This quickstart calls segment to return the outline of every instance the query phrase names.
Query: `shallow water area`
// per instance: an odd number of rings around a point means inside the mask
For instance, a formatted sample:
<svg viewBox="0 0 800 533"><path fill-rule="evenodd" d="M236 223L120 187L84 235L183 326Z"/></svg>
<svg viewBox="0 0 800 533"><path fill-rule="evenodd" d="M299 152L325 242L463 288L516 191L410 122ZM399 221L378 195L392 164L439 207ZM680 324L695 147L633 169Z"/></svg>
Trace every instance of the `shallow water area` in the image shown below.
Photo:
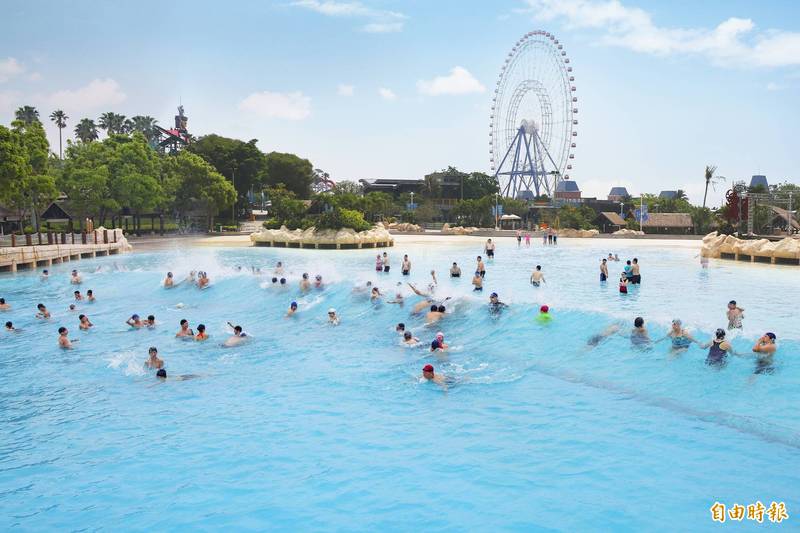
<svg viewBox="0 0 800 533"><path fill-rule="evenodd" d="M375 250L325 251L260 248L184 247L54 265L46 282L35 272L0 276L0 293L13 307L0 316L24 331L0 333L0 417L0 526L4 529L275 529L418 530L471 529L571 530L712 529L710 505L784 501L791 518L781 526L794 528L800 482L800 373L797 368L800 339L795 309L800 298L799 267L714 261L701 270L696 248L595 240L563 240L550 248L533 239L530 249L502 237L494 260L487 260L483 293L473 292L470 280L483 242L470 238L422 244L400 239L389 251L391 272L374 272ZM725 308L733 298L745 309L744 329L728 333L737 353L722 369L705 365L706 351L696 345L675 354L666 341L639 348L617 333L590 347L588 340L614 323L627 335L636 316L644 317L652 339L662 338L676 317L703 343L726 322ZM448 308L444 319L432 328L410 310L419 300L405 283L426 288L433 268L437 273L436 298ZM773 374L755 374L751 346L766 330L777 333L779 346ZM70 269L77 267L98 300L71 311ZM168 269L181 281L190 270L207 270L212 286L202 291L186 282L167 290L160 285ZM641 263L642 283L621 296L616 283L625 260L634 257ZM201 343L174 337L181 319L205 324L211 339ZM157 346L170 378L163 382L143 368L149 346ZM449 379L448 389L420 380L420 368L429 363ZM156 315L156 328L133 330L124 323L134 313ZM78 341L69 352L56 348L56 329L63 324ZM231 323L242 325L248 339L237 347L223 347ZM401 321L420 339L419 347L403 347L394 328ZM301 273L323 276L324 289L298 290ZM610 282L599 282L599 261L612 251L624 261L609 263ZM496 316L489 312L486 302L494 290L509 307ZM277 260L285 263L287 286L272 283L270 277ZM452 349L432 355L428 347L439 330ZM527 280L536 264L542 265L546 283L534 288ZM373 303L362 289L370 280L385 296ZM89 332L78 331L78 313L86 313L95 325ZM540 305L548 304L553 318L544 324L535 319ZM50 321L33 318L40 301L54 314ZM410 277L399 273L404 252L413 261ZM339 327L325 323L331 306L342 317ZM453 260L462 267L461 279L447 276ZM292 300L300 305L295 317L284 316ZM405 304L389 303L399 290Z"/></svg>

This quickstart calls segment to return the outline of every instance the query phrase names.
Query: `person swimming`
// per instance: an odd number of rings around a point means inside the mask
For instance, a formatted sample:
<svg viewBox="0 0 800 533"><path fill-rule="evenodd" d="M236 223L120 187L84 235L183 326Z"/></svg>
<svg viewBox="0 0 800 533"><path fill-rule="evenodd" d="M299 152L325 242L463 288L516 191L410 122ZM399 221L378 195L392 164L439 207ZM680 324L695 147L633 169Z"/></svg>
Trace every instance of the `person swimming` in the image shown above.
<svg viewBox="0 0 800 533"><path fill-rule="evenodd" d="M404 335L405 329L406 327L404 323L401 322L396 325L395 330L398 333L402 335L403 333Z"/></svg>
<svg viewBox="0 0 800 533"><path fill-rule="evenodd" d="M42 281L45 281L49 279L49 273L48 269L44 269L40 277L41 282Z"/></svg>
<svg viewBox="0 0 800 533"><path fill-rule="evenodd" d="M322 276L318 274L315 277L314 287L317 289L322 289L324 286L322 278Z"/></svg>
<svg viewBox="0 0 800 533"><path fill-rule="evenodd" d="M89 319L85 314L80 314L78 318L79 320L79 329L84 330L89 330L93 325Z"/></svg>
<svg viewBox="0 0 800 533"><path fill-rule="evenodd" d="M309 290L311 285L309 280L309 276L308 273L302 273L302 278L299 285L301 292L305 292Z"/></svg>
<svg viewBox="0 0 800 533"><path fill-rule="evenodd" d="M440 386L446 389L446 377L440 374L436 374L434 367L430 364L426 364L422 370L422 379L426 380L426 381L435 383Z"/></svg>
<svg viewBox="0 0 800 533"><path fill-rule="evenodd" d="M619 286L619 293L622 294L627 294L628 292L628 279L625 275L624 273L620 275Z"/></svg>
<svg viewBox="0 0 800 533"><path fill-rule="evenodd" d="M82 301L83 299L83 298L79 290L75 290L77 291L74 291L74 297L75 301Z"/></svg>
<svg viewBox="0 0 800 533"><path fill-rule="evenodd" d="M229 347L235 346L246 340L248 337L240 325L234 326L231 322L227 322L228 326L233 329L233 335L225 341L224 346Z"/></svg>
<svg viewBox="0 0 800 533"><path fill-rule="evenodd" d="M133 314L127 321L126 319L126 324L134 328L140 328L144 326L138 314Z"/></svg>
<svg viewBox="0 0 800 533"><path fill-rule="evenodd" d="M502 311L504 309L508 307L508 305L500 301L497 292L492 292L489 299L489 311L491 315L499 315Z"/></svg>
<svg viewBox="0 0 800 533"><path fill-rule="evenodd" d="M35 316L39 319L47 319L51 318L51 314L50 313L47 309L44 304L40 303L37 306L38 311Z"/></svg>
<svg viewBox="0 0 800 533"><path fill-rule="evenodd" d="M330 325L337 326L340 324L340 320L338 316L337 315L335 308L330 308L328 311L328 322Z"/></svg>
<svg viewBox="0 0 800 533"><path fill-rule="evenodd" d="M541 305L540 308L539 313L536 318L537 321L544 324L549 323L552 319L552 315L550 314L549 305Z"/></svg>
<svg viewBox="0 0 800 533"><path fill-rule="evenodd" d="M710 366L721 367L726 366L728 353L735 354L731 344L725 339L727 333L722 328L718 328L713 339L703 347L709 349L705 363Z"/></svg>
<svg viewBox="0 0 800 533"><path fill-rule="evenodd" d="M158 357L158 350L155 346L151 346L148 351L148 358L145 362L144 365L145 368L159 371L163 371L163 376L158 376L166 378L166 372L164 369L164 361Z"/></svg>
<svg viewBox="0 0 800 533"><path fill-rule="evenodd" d="M209 286L210 280L206 272L204 271L200 271L198 277L197 284L198 288L203 289L207 288Z"/></svg>
<svg viewBox="0 0 800 533"><path fill-rule="evenodd" d="M692 342L699 343L689 334L687 330L682 327L682 321L676 318L672 320L672 324L671 328L663 338L658 340L657 342L666 339L671 339L671 349L674 351L680 351L688 349Z"/></svg>
<svg viewBox="0 0 800 533"><path fill-rule="evenodd" d="M95 302L96 300L95 295L94 297L93 290L91 289L89 289L86 294L86 300L89 302Z"/></svg>
<svg viewBox="0 0 800 533"><path fill-rule="evenodd" d="M375 265L375 271L378 272L382 272L383 270L383 263L382 259L381 254L377 254L376 256Z"/></svg>
<svg viewBox="0 0 800 533"><path fill-rule="evenodd" d="M739 307L734 299L728 303L726 316L728 320L728 329L742 329L743 326L742 323L744 309Z"/></svg>
<svg viewBox="0 0 800 533"><path fill-rule="evenodd" d="M289 317L294 316L298 309L298 305L296 301L292 301L288 310L287 309L286 317Z"/></svg>
<svg viewBox="0 0 800 533"><path fill-rule="evenodd" d="M156 324L155 316L151 314L145 319L144 324L144 326L148 328L148 329L152 329L155 328Z"/></svg>
<svg viewBox="0 0 800 533"><path fill-rule="evenodd" d="M425 320L427 324L432 324L437 322L443 318L445 313L445 309L444 306L438 306L434 304L430 306L430 309L426 315Z"/></svg>
<svg viewBox="0 0 800 533"><path fill-rule="evenodd" d="M166 276L163 282L163 287L166 288L170 288L174 286L173 272L167 272Z"/></svg>
<svg viewBox="0 0 800 533"><path fill-rule="evenodd" d="M543 274L541 271L541 265L537 265L531 275L530 279L530 283L535 287L539 287L541 283L545 281Z"/></svg>
<svg viewBox="0 0 800 533"><path fill-rule="evenodd" d="M67 328L62 326L58 330L59 337L58 338L58 344L60 348L65 349L72 349L72 341L68 337L68 332Z"/></svg>
<svg viewBox="0 0 800 533"><path fill-rule="evenodd" d="M371 291L370 300L373 302L379 302L382 297L382 295L379 290L378 287L373 287Z"/></svg>
<svg viewBox="0 0 800 533"><path fill-rule="evenodd" d="M450 270L450 277L453 278L460 278L461 274L461 270L459 266L458 266L456 262L453 262L451 267Z"/></svg>
<svg viewBox="0 0 800 533"><path fill-rule="evenodd" d="M407 345L412 346L416 345L419 343L419 339L413 336L413 334L409 331L405 331L403 334L403 343Z"/></svg>
<svg viewBox="0 0 800 533"><path fill-rule="evenodd" d="M6 302L5 298L0 298L0 311L7 311L11 309L11 306L7 303Z"/></svg>
<svg viewBox="0 0 800 533"><path fill-rule="evenodd" d="M206 332L206 326L202 323L197 326L197 333L194 338L197 341L202 341L207 340L209 336Z"/></svg>
<svg viewBox="0 0 800 533"><path fill-rule="evenodd" d="M477 291L479 292L483 290L483 277L479 271L476 271L473 277L472 282L473 287L474 285L473 292Z"/></svg>
<svg viewBox="0 0 800 533"><path fill-rule="evenodd" d="M82 283L82 279L77 270L72 270L71 275L70 283L73 284L80 284Z"/></svg>
<svg viewBox="0 0 800 533"><path fill-rule="evenodd" d="M645 320L641 317L636 317L634 321L634 327L631 331L630 336L631 344L635 346L644 346L652 343L645 325Z"/></svg>
<svg viewBox="0 0 800 533"><path fill-rule="evenodd" d="M9 332L15 332L20 331L19 329L15 328L12 322L11 321L7 321L6 323L5 321L5 330Z"/></svg>
<svg viewBox="0 0 800 533"><path fill-rule="evenodd" d="M394 300L387 301L387 303L392 304L397 304L403 307L404 303L404 296L402 290L402 282L398 282L396 286L396 291L395 295Z"/></svg>
<svg viewBox="0 0 800 533"><path fill-rule="evenodd" d="M284 268L282 262L278 261L274 270L274 275L279 277L284 275Z"/></svg>
<svg viewBox="0 0 800 533"><path fill-rule="evenodd" d="M611 324L605 328L602 332L591 336L587 341L587 346L594 347L598 345L604 340L614 334L620 333L619 332L622 327L618 324Z"/></svg>
<svg viewBox="0 0 800 533"><path fill-rule="evenodd" d="M440 351L446 351L449 347L449 345L445 343L444 339L444 335L441 331L436 333L435 339L431 342L431 346L430 350L431 352Z"/></svg>
<svg viewBox="0 0 800 533"><path fill-rule="evenodd" d="M181 319L179 324L180 326L179 331L175 335L175 337L193 337L194 333L190 327L187 319Z"/></svg>
<svg viewBox="0 0 800 533"><path fill-rule="evenodd" d="M770 331L761 336L751 350L757 354L756 365L754 370L754 374L773 374L775 370L773 359L777 349L776 340L776 335Z"/></svg>

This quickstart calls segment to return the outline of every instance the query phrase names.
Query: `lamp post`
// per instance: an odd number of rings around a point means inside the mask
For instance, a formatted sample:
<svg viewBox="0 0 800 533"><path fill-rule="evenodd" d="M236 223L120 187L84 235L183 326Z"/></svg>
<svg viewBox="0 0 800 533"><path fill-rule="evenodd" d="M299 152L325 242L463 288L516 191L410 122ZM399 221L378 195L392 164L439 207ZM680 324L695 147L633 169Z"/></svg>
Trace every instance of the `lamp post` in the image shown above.
<svg viewBox="0 0 800 533"><path fill-rule="evenodd" d="M236 193L236 196L233 203L232 208L232 224L236 225L236 218L235 214L236 204L238 200L238 193ZM232 184L235 191L235 172L236 168L234 165L232 168Z"/></svg>
<svg viewBox="0 0 800 533"><path fill-rule="evenodd" d="M496 232L499 228L498 227L498 220L499 216L498 209L498 193L495 193L495 228Z"/></svg>
<svg viewBox="0 0 800 533"><path fill-rule="evenodd" d="M413 211L414 199L414 192L412 191L410 192L411 202L411 208Z"/></svg>

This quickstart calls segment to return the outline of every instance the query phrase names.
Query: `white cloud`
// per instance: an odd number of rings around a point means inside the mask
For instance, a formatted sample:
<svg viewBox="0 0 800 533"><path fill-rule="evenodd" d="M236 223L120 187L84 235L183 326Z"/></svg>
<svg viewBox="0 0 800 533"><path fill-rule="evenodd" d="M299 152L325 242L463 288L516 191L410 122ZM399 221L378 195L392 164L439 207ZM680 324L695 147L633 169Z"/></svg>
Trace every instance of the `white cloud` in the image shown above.
<svg viewBox="0 0 800 533"><path fill-rule="evenodd" d="M122 92L120 86L115 80L109 78L105 79L95 79L85 86L74 90L64 90L53 93L46 98L49 105L59 109L69 110L74 109L83 111L85 110L106 108L119 104L126 99L126 94Z"/></svg>
<svg viewBox="0 0 800 533"><path fill-rule="evenodd" d="M340 84L337 89L337 95L342 96L350 97L354 95L354 85Z"/></svg>
<svg viewBox="0 0 800 533"><path fill-rule="evenodd" d="M397 97L395 93L391 90L387 88L379 88L378 92L381 97L385 100L390 101L396 100Z"/></svg>
<svg viewBox="0 0 800 533"><path fill-rule="evenodd" d="M252 93L239 103L239 110L251 112L261 117L270 118L277 118L289 120L303 120L310 116L311 112L311 99L301 92L281 93L265 91L257 93Z"/></svg>
<svg viewBox="0 0 800 533"><path fill-rule="evenodd" d="M773 82L769 82L766 86L767 91L779 91L784 89L785 87L784 85Z"/></svg>
<svg viewBox="0 0 800 533"><path fill-rule="evenodd" d="M456 66L445 76L438 76L431 80L419 80L417 83L417 88L420 93L434 96L439 95L457 95L473 93L481 93L485 91L485 87L468 71L464 67Z"/></svg>
<svg viewBox="0 0 800 533"><path fill-rule="evenodd" d="M525 0L536 18L543 21L564 20L569 28L595 29L602 32L601 43L630 49L637 52L659 55L666 55L679 53L706 57L716 64L724 66L759 67L780 67L800 65L800 33L776 30L758 31L754 22L750 19L731 17L712 28L673 28L657 26L648 12L640 8L626 6L618 0Z"/></svg>
<svg viewBox="0 0 800 533"><path fill-rule="evenodd" d="M348 18L359 18L366 21L361 30L368 33L388 33L402 31L406 15L398 12L371 8L357 1L311 0L295 0L291 5L309 10L326 16Z"/></svg>
<svg viewBox="0 0 800 533"><path fill-rule="evenodd" d="M43 78L42 77L41 73L37 72L32 72L32 73L28 75L28 80L31 81L39 81Z"/></svg>
<svg viewBox="0 0 800 533"><path fill-rule="evenodd" d="M0 112L9 112L15 109L19 106L20 99L22 96L20 92L16 91L0 91Z"/></svg>
<svg viewBox="0 0 800 533"><path fill-rule="evenodd" d="M0 60L0 83L3 83L20 74L25 70L24 66L18 62L15 58L9 57L4 60Z"/></svg>

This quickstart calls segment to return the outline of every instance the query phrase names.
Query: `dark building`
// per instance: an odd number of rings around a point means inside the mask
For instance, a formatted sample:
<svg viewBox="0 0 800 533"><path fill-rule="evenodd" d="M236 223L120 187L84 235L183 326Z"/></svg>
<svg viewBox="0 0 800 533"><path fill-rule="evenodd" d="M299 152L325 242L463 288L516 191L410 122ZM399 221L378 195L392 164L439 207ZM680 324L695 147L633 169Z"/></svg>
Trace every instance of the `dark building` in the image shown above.
<svg viewBox="0 0 800 533"><path fill-rule="evenodd" d="M671 200L677 198L677 191L671 190L665 190L660 192L659 197L659 198Z"/></svg>
<svg viewBox="0 0 800 533"><path fill-rule="evenodd" d="M422 190L424 186L424 180L418 179L388 179L381 178L370 180L362 179L358 181L364 186L364 193L375 192L385 192L394 195L405 193L412 193L419 194Z"/></svg>
<svg viewBox="0 0 800 533"><path fill-rule="evenodd" d="M555 198L565 200L569 202L579 202L581 199L581 192L576 182L574 181L565 179L565 180L559 182L556 188Z"/></svg>
<svg viewBox="0 0 800 533"><path fill-rule="evenodd" d="M767 179L765 175L753 175L750 182L750 188L759 187L763 187L765 193L768 191L768 183Z"/></svg>
<svg viewBox="0 0 800 533"><path fill-rule="evenodd" d="M612 187L612 188L607 197L608 201L617 202L623 201L625 198L630 196L626 188L624 187Z"/></svg>

